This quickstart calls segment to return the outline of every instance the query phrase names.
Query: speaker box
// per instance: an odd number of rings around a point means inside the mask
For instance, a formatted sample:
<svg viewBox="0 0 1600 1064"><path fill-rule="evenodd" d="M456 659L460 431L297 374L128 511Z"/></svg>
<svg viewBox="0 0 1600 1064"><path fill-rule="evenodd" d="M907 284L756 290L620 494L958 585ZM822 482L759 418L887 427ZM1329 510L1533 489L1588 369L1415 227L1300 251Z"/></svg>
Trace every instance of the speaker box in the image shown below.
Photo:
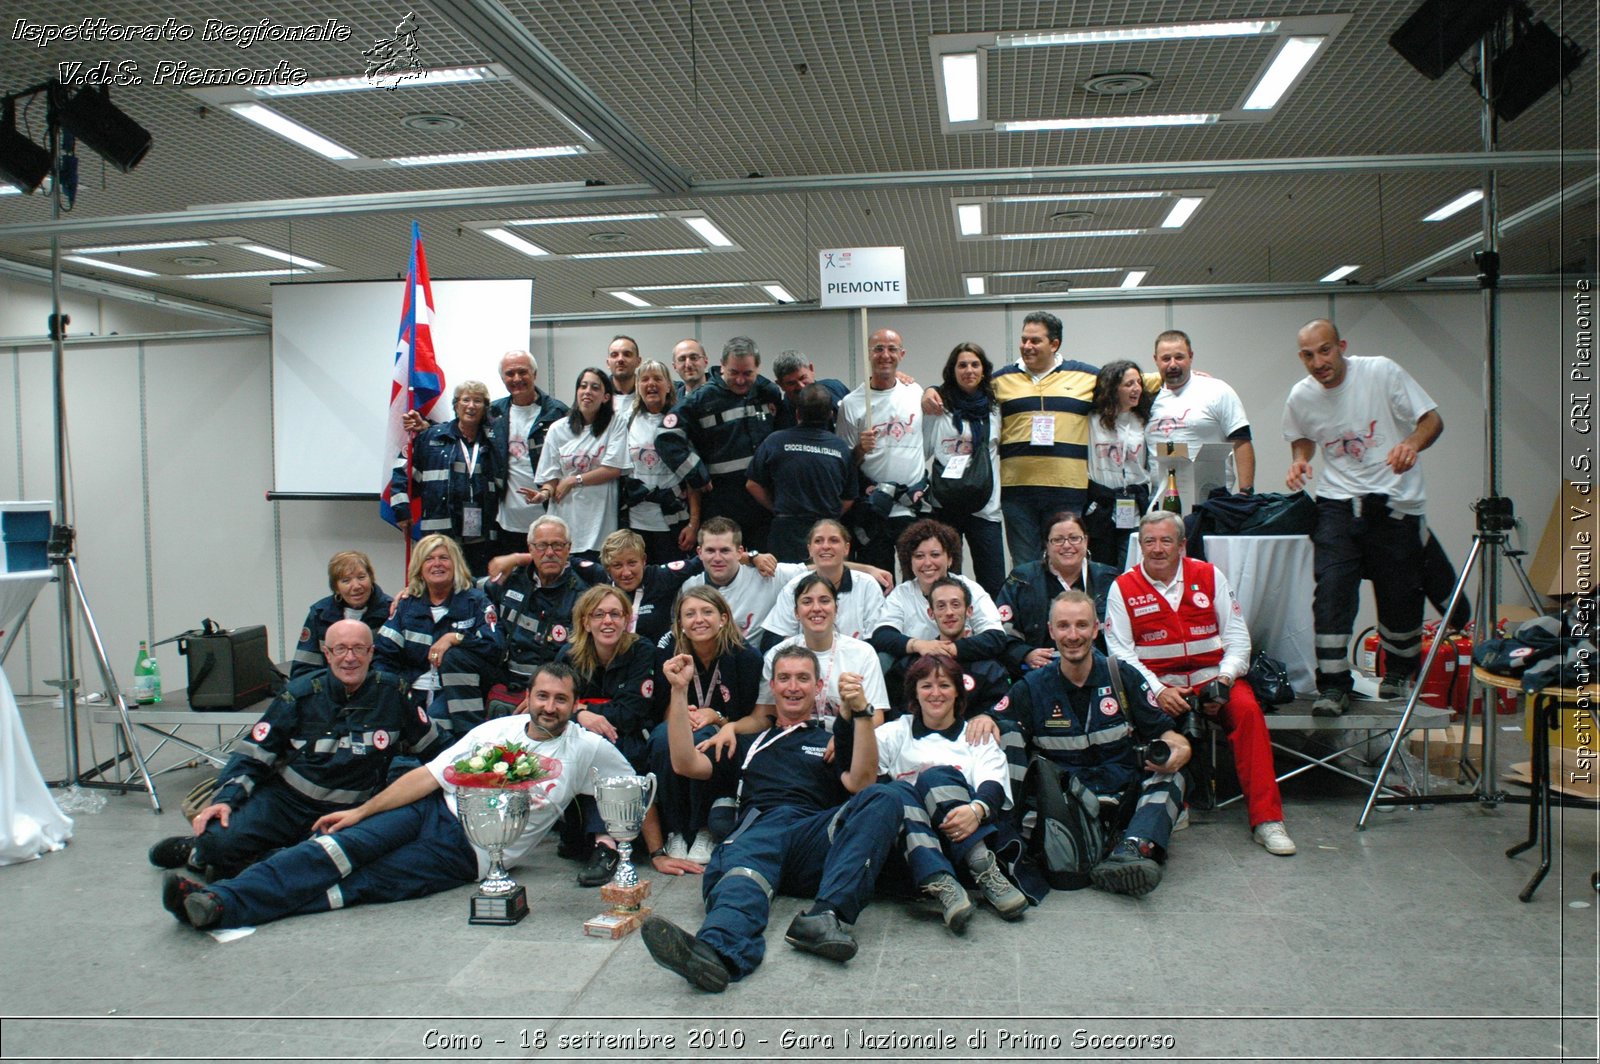
<svg viewBox="0 0 1600 1064"><path fill-rule="evenodd" d="M267 698L282 681L268 654L266 628L258 625L236 629L211 632L193 631L177 637L179 652L186 656L188 669L188 699L191 709L199 711L239 710Z"/></svg>

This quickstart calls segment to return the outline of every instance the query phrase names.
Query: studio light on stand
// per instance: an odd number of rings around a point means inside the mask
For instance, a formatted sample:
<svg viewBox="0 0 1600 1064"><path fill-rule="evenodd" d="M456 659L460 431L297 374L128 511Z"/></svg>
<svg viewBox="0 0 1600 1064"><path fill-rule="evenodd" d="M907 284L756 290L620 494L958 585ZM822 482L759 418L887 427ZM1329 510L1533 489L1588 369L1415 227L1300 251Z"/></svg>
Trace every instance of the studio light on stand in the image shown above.
<svg viewBox="0 0 1600 1064"><path fill-rule="evenodd" d="M1481 103L1481 128L1484 154L1492 158L1483 175L1482 246L1474 255L1483 302L1485 345L1484 495L1472 505L1476 520L1473 546L1442 616L1449 617L1463 598L1474 566L1480 567L1476 619L1479 638L1491 637L1498 609L1500 561L1509 562L1531 604L1540 600L1520 561L1523 552L1506 547L1515 522L1513 499L1502 495L1499 205L1496 169L1491 161L1498 144L1498 121L1512 119L1574 71L1586 52L1533 19L1529 7L1520 0L1427 0L1390 39L1391 46L1423 75L1436 80L1476 44L1478 71L1470 80ZM1475 679L1470 680L1462 746L1462 779L1468 779L1472 697L1476 695L1483 712L1482 764L1471 793L1429 796L1428 803L1474 802L1495 805L1505 802L1548 803L1549 795L1512 796L1495 787L1495 737L1491 694ZM1410 694L1357 826L1363 829L1375 805L1416 804L1415 797L1379 797L1383 781L1397 753L1422 692L1419 682ZM1434 639L1418 671L1425 677L1446 639ZM1543 874L1543 868L1522 893L1527 902ZM1548 829L1545 834L1545 870L1548 866Z"/></svg>
<svg viewBox="0 0 1600 1064"><path fill-rule="evenodd" d="M48 332L51 341L55 472L54 518L48 546L49 563L57 572L62 678L46 682L61 689L65 736L65 775L51 786L126 789L123 784L87 777L100 776L120 762L122 754L83 773L79 765L77 696L80 684L76 669L74 606L80 611L107 692L118 711L127 756L133 760L156 814L161 808L122 695L89 606L75 558L75 530L70 523L66 463L66 406L64 368L64 343L69 319L63 312L60 234L52 229L50 244L52 279ZM69 136L84 143L124 174L137 166L151 148L152 136L112 103L105 89L83 89L73 92L54 79L0 98L0 177L28 194L38 188L46 175L56 174L50 185L53 222L60 222L68 157L62 141ZM42 97L46 105L47 148L35 144L15 128L16 101Z"/></svg>

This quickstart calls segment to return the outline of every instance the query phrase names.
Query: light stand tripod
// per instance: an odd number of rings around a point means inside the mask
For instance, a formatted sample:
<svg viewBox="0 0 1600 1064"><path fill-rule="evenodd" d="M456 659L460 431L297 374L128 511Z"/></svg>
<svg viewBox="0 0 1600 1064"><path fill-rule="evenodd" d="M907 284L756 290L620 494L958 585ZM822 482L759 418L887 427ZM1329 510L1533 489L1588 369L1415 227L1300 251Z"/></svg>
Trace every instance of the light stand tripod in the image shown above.
<svg viewBox="0 0 1600 1064"><path fill-rule="evenodd" d="M75 558L75 530L70 523L68 499L64 341L69 318L61 312L61 255L59 235L51 232L52 285L49 329L52 351L53 422L55 450L54 518L47 553L58 584L61 679L45 682L61 691L65 737L65 776L49 785L59 787L100 787L126 792L127 785L105 780L90 780L80 771L78 739L78 691L81 683L76 670L74 607L80 610L108 697L117 708L123 743L134 761L155 813L162 811L129 718L127 704L118 685L88 603ZM53 222L59 222L62 211L61 151L62 129L59 115L65 89L53 80L13 95L10 99L44 93L47 104ZM102 766L91 769L91 774L102 772Z"/></svg>
<svg viewBox="0 0 1600 1064"><path fill-rule="evenodd" d="M1499 605L1499 565L1503 555L1510 562L1530 603L1537 607L1540 601L1520 561L1521 552L1506 549L1507 535L1514 526L1513 500L1501 494L1501 379L1499 302L1498 201L1496 173L1492 165L1484 171L1483 224L1483 249L1474 255L1483 301L1486 352L1485 375L1485 496L1475 502L1476 528L1473 546L1442 615L1448 618L1461 600L1474 566L1481 566L1476 612L1478 638L1492 632ZM1428 804L1532 802L1539 799L1508 795L1495 787L1496 739L1492 691L1474 678L1468 681L1468 705L1463 732L1460 778L1465 781L1472 771L1467 755L1474 695L1483 709L1483 761L1473 792L1428 797ZM1381 784L1397 754L1422 691L1421 678L1426 676L1445 639L1435 638L1425 657L1356 828L1364 829L1375 805L1417 804L1416 797L1380 797ZM1497 126L1492 77L1501 28L1493 28L1481 39L1478 50L1482 104L1482 130L1485 154L1492 154L1497 149Z"/></svg>

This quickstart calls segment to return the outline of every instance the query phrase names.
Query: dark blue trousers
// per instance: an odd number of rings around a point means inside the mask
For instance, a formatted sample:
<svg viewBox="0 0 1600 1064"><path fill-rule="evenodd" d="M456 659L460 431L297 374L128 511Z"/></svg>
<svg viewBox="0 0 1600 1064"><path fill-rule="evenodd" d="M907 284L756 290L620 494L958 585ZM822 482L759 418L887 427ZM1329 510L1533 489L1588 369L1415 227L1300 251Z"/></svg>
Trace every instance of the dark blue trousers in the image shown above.
<svg viewBox="0 0 1600 1064"><path fill-rule="evenodd" d="M688 779L672 771L667 725L664 721L652 731L648 745L648 771L653 772L658 782L658 791L655 802L660 817L663 834L677 833L691 843L696 834L707 826L708 814L714 800L725 795L731 798L732 792L707 780ZM698 743L715 735L718 730L717 725L707 725L693 733L693 742Z"/></svg>
<svg viewBox="0 0 1600 1064"><path fill-rule="evenodd" d="M231 811L226 829L214 818L196 841L190 865L200 868L211 866L222 876L231 876L275 850L298 843L308 837L313 822L337 807L307 798L274 776L258 784L245 801Z"/></svg>
<svg viewBox="0 0 1600 1064"><path fill-rule="evenodd" d="M961 772L953 766L940 765L924 769L913 779L896 780L891 786L900 791L903 802L904 830L901 836L902 851L913 882L921 886L940 873L954 875L956 867L965 867L968 856L976 844L991 838L996 830L992 822L984 823L971 837L955 842L939 833L938 826L953 809L973 801L975 796Z"/></svg>
<svg viewBox="0 0 1600 1064"><path fill-rule="evenodd" d="M234 877L208 887L223 902L222 927L252 926L291 915L319 912L365 903L384 903L425 896L466 883L477 877L477 857L441 794L436 793L406 806L378 814L334 834L315 836L276 853Z"/></svg>
<svg viewBox="0 0 1600 1064"><path fill-rule="evenodd" d="M874 784L838 808L811 813L788 807L746 811L740 825L715 851L702 880L707 917L696 936L720 954L736 980L752 972L763 960L771 896L776 892L803 898L812 897L831 908L844 923L854 923L869 900L901 828L903 798L900 789Z"/></svg>

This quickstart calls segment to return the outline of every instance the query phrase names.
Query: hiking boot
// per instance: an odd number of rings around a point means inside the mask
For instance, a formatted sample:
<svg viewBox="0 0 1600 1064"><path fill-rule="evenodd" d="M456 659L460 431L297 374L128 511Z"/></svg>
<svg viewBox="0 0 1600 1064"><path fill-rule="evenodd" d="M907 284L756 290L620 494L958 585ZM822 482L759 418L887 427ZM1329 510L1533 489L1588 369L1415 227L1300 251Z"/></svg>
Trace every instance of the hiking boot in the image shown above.
<svg viewBox="0 0 1600 1064"><path fill-rule="evenodd" d="M985 901L993 907L1004 920L1013 921L1022 918L1028 906L1028 899L1000 870L997 859L992 851L985 850L981 856L969 861L968 866Z"/></svg>
<svg viewBox="0 0 1600 1064"><path fill-rule="evenodd" d="M196 929L205 930L219 926L222 918L223 908L221 901L213 893L203 890L197 890L189 893L184 900L184 909L188 923Z"/></svg>
<svg viewBox="0 0 1600 1064"><path fill-rule="evenodd" d="M1286 856L1296 854L1297 848L1287 833L1283 821L1271 821L1257 825L1253 830L1254 841L1266 848L1268 852L1275 855Z"/></svg>
<svg viewBox="0 0 1600 1064"><path fill-rule="evenodd" d="M168 837L151 846L148 852L148 859L153 866L164 869L178 869L186 866L194 848L196 836L190 835Z"/></svg>
<svg viewBox="0 0 1600 1064"><path fill-rule="evenodd" d="M831 911L813 915L796 915L785 934L785 941L796 949L842 963L854 957L858 949L858 943L841 925L836 914Z"/></svg>
<svg viewBox="0 0 1600 1064"><path fill-rule="evenodd" d="M1404 700L1409 696L1411 689L1411 684L1408 678L1384 676L1380 681L1377 691L1377 697L1381 700Z"/></svg>
<svg viewBox="0 0 1600 1064"><path fill-rule="evenodd" d="M184 874L173 872L164 877L162 892L162 903L164 908L183 924L189 922L185 909L185 903L188 897L195 892L204 890L206 885L198 880Z"/></svg>
<svg viewBox="0 0 1600 1064"><path fill-rule="evenodd" d="M720 957L712 948L665 918L651 915L644 920L641 926L641 936L648 951L657 964L681 976L694 986L711 993L719 993L725 990L730 980L730 974Z"/></svg>
<svg viewBox="0 0 1600 1064"><path fill-rule="evenodd" d="M1343 689L1329 688L1323 688L1312 706L1312 715L1319 717L1338 717L1344 715L1349 707L1349 692Z"/></svg>
<svg viewBox="0 0 1600 1064"><path fill-rule="evenodd" d="M921 887L922 892L934 900L940 906L945 925L955 934L962 934L976 909L967 892L953 876L947 873L939 873Z"/></svg>
<svg viewBox="0 0 1600 1064"><path fill-rule="evenodd" d="M1154 844L1146 840L1128 837L1121 840L1106 858L1093 867L1090 873L1091 882L1099 889L1135 897L1146 895L1157 887L1162 877L1161 866L1153 859Z"/></svg>

